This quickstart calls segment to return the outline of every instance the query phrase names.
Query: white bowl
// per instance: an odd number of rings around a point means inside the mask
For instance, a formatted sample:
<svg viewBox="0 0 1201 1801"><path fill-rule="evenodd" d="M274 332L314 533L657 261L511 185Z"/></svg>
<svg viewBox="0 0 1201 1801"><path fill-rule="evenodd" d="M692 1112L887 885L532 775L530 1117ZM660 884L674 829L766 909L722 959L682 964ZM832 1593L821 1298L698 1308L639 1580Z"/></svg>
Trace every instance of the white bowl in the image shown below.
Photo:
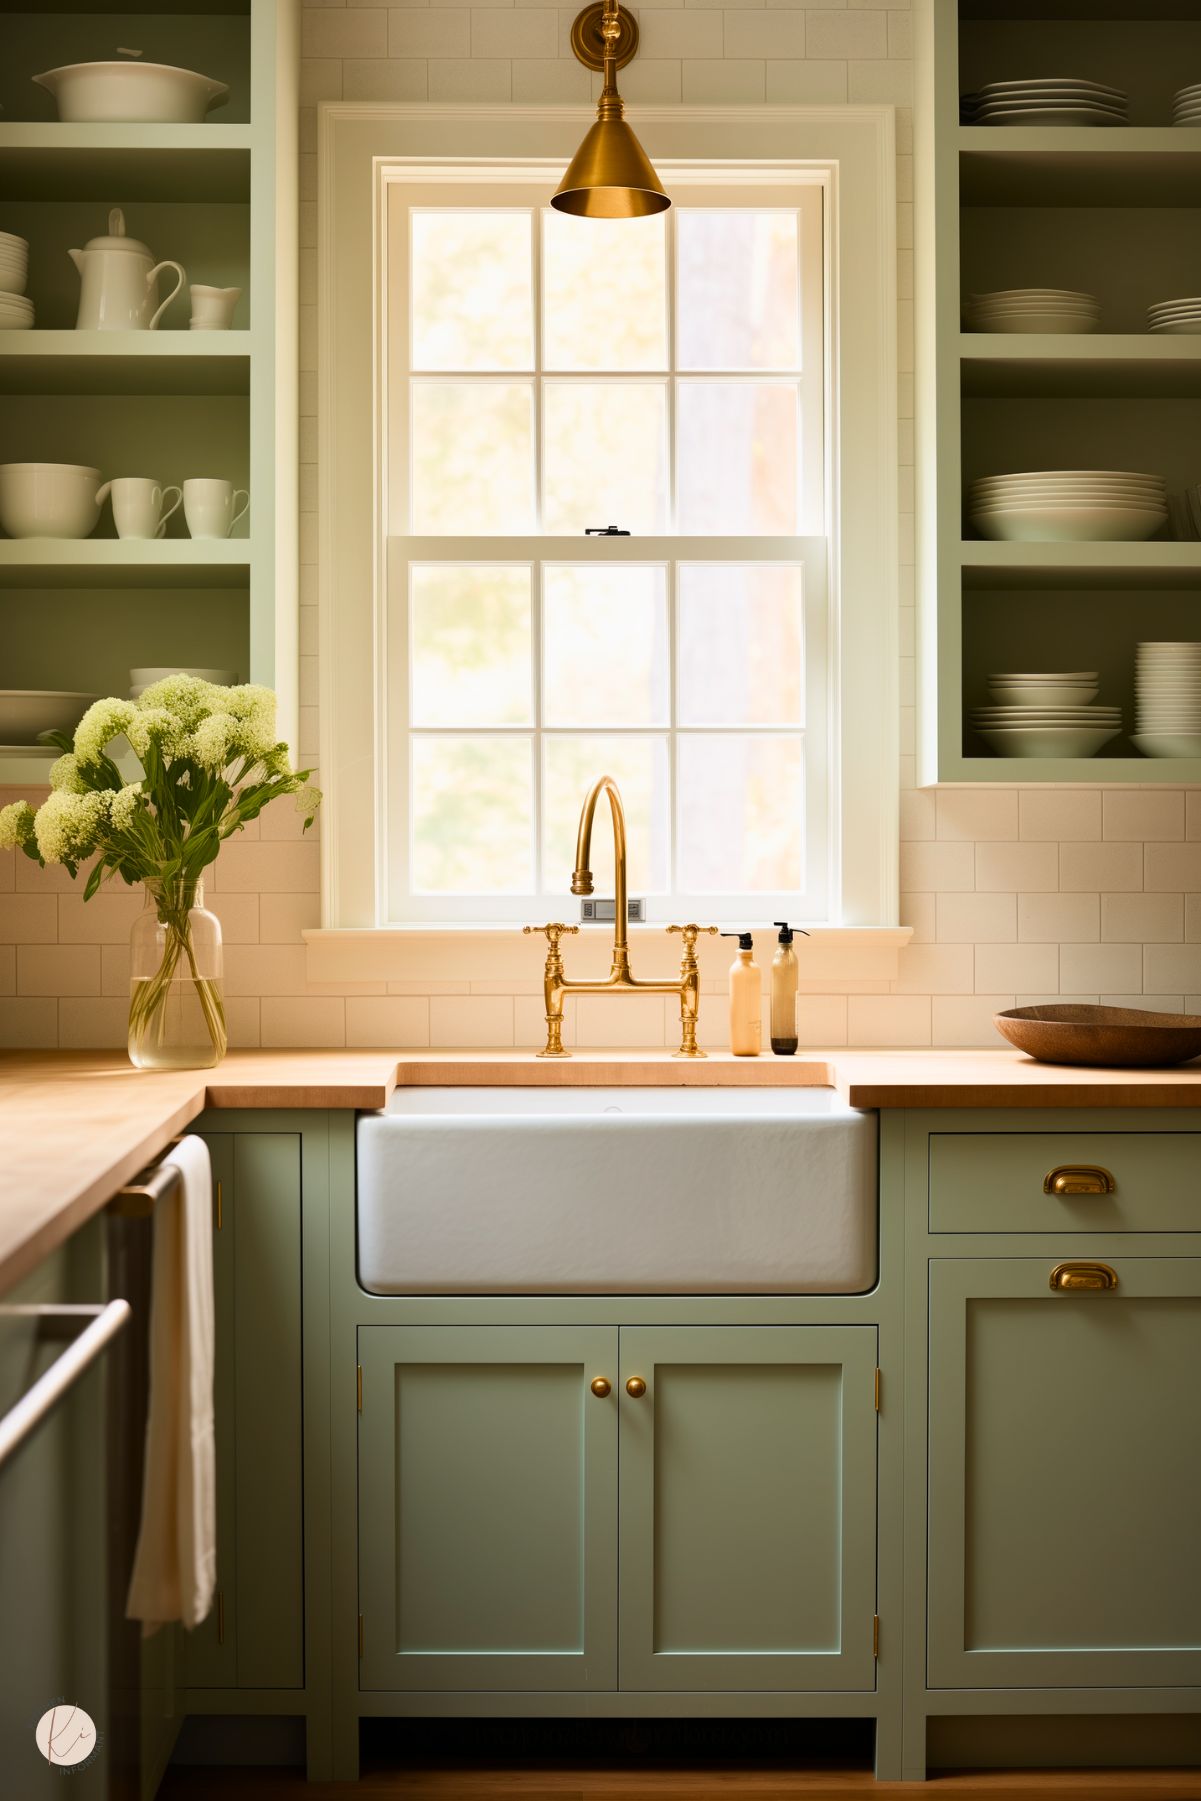
<svg viewBox="0 0 1201 1801"><path fill-rule="evenodd" d="M981 109L976 118L978 124L997 127L1026 126L1033 128L1085 127L1122 127L1128 123L1125 115L1113 115L1083 104L1075 107L1055 106L1007 109Z"/></svg>
<svg viewBox="0 0 1201 1801"><path fill-rule="evenodd" d="M72 732L82 715L98 696L66 691L0 690L0 739L9 744L33 744L39 733L51 730Z"/></svg>
<svg viewBox="0 0 1201 1801"><path fill-rule="evenodd" d="M236 684L236 672L226 669L201 668L173 666L165 667L131 668L129 672L131 686L143 688L174 675L184 675L197 678L217 685L228 686Z"/></svg>
<svg viewBox="0 0 1201 1801"><path fill-rule="evenodd" d="M82 63L60 67L31 78L55 97L60 122L132 122L186 124L203 122L208 112L228 99L229 85L189 70L149 62L121 61Z"/></svg>
<svg viewBox="0 0 1201 1801"><path fill-rule="evenodd" d="M1015 484L995 490L971 490L968 496L969 504L982 508L1033 504L1044 505L1128 505L1167 512L1166 498L1162 491L1140 489L1132 487L1079 484L1036 484Z"/></svg>
<svg viewBox="0 0 1201 1801"><path fill-rule="evenodd" d="M10 320L32 322L34 310L32 301L22 294L14 291L0 292L0 311L5 317L6 322Z"/></svg>
<svg viewBox="0 0 1201 1801"><path fill-rule="evenodd" d="M1103 746L1120 734L1116 728L1093 729L1058 727L1036 727L1032 728L983 728L979 734L993 750L1004 756L1051 758L1082 758L1095 756Z"/></svg>
<svg viewBox="0 0 1201 1801"><path fill-rule="evenodd" d="M86 466L40 463L13 463L0 466L0 524L11 539L42 538L84 539L95 529L101 511L95 496L100 485L100 470Z"/></svg>
<svg viewBox="0 0 1201 1801"><path fill-rule="evenodd" d="M1148 331L1162 335L1194 335L1201 330L1201 318L1191 320L1150 325Z"/></svg>
<svg viewBox="0 0 1201 1801"><path fill-rule="evenodd" d="M1094 685L1075 687L1069 685L1057 686L1049 683L1044 686L1016 684L1008 687L989 683L990 695L996 702L1017 705L1060 705L1089 704L1100 690Z"/></svg>
<svg viewBox="0 0 1201 1801"><path fill-rule="evenodd" d="M0 252L11 254L23 254L27 256L30 248L29 241L18 234L0 231Z"/></svg>
<svg viewBox="0 0 1201 1801"><path fill-rule="evenodd" d="M6 297L23 297L28 272L0 263L0 300Z"/></svg>
<svg viewBox="0 0 1201 1801"><path fill-rule="evenodd" d="M1141 731L1131 736L1131 742L1143 756L1155 758L1201 758L1201 732L1188 733L1146 732Z"/></svg>
<svg viewBox="0 0 1201 1801"><path fill-rule="evenodd" d="M983 94L1004 90L1037 91L1048 88L1076 88L1090 93L1107 94L1123 99L1127 97L1125 91L1107 84L1102 84L1083 78L1061 77L1039 77L1035 78L1017 78L1003 79L984 84L979 91Z"/></svg>
<svg viewBox="0 0 1201 1801"><path fill-rule="evenodd" d="M1166 521L1166 513L1131 507L1032 507L970 512L971 522L985 539L1013 542L1135 542L1150 538Z"/></svg>

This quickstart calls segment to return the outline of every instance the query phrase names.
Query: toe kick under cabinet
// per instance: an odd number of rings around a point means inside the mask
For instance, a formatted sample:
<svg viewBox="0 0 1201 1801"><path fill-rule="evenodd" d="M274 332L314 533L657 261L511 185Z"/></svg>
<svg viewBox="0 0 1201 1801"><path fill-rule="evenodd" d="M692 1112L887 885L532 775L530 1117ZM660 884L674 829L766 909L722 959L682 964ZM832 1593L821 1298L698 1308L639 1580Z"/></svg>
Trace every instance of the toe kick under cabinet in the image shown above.
<svg viewBox="0 0 1201 1801"><path fill-rule="evenodd" d="M1106 1726L1109 1761L1152 1762L1169 1742L1177 1761L1201 1761L1201 1556L1196 1529L1201 1453L1201 1116L1174 1111L1073 1114L911 1114L895 1126L886 1152L882 1205L905 1203L907 1219L906 1775L921 1776L939 1744L959 1742L971 1716L1040 1716L1044 1747L1055 1732L1078 1760L1095 1727Z"/></svg>
<svg viewBox="0 0 1201 1801"><path fill-rule="evenodd" d="M874 1684L877 1333L873 1326L367 1326L359 1331L362 1404L359 1429L359 1547L362 1626L361 1688L372 1690L871 1690Z"/></svg>

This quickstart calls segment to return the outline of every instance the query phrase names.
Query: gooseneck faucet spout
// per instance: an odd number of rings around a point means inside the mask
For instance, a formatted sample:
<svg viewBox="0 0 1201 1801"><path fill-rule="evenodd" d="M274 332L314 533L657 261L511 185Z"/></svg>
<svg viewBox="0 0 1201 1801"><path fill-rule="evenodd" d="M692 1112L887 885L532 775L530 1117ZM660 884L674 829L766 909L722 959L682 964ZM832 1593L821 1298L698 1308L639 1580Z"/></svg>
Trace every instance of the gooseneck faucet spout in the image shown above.
<svg viewBox="0 0 1201 1801"><path fill-rule="evenodd" d="M677 1057L703 1058L705 1054L697 1045L696 1028L699 1005L699 968L694 947L700 934L716 934L717 927L692 924L668 927L668 932L681 934L683 946L680 974L677 980L637 981L631 974L628 949L627 856L625 813L619 790L611 775L602 775L589 790L581 811L571 892L582 897L592 894L591 846L596 804L603 793L608 799L614 840L615 898L613 957L609 975L604 981L573 981L566 978L560 947L562 937L579 933L579 925L554 922L542 927L524 926L525 934L544 932L548 942L544 984L547 1042L539 1057L569 1057L562 1044L563 1005L566 994L638 992L677 995L680 1003L681 1045Z"/></svg>
<svg viewBox="0 0 1201 1801"><path fill-rule="evenodd" d="M608 798L614 843L615 897L613 977L629 973L627 925L627 845L624 809L619 790L613 778L607 774L601 776L588 792L582 808L577 841L576 863L570 888L573 895L587 896L593 893L593 879L590 865L592 832L597 803L603 792Z"/></svg>

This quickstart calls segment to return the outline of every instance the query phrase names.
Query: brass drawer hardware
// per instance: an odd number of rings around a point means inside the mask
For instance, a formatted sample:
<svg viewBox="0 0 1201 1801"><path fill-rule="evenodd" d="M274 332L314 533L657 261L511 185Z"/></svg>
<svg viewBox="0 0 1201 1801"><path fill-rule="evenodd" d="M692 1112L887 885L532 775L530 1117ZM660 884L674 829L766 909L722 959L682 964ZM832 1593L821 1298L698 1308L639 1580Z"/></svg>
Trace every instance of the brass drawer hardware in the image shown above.
<svg viewBox="0 0 1201 1801"><path fill-rule="evenodd" d="M638 1376L631 1376L625 1384L627 1394L633 1399L640 1399L646 1394L647 1388L645 1380Z"/></svg>
<svg viewBox="0 0 1201 1801"><path fill-rule="evenodd" d="M1111 1194L1116 1192L1117 1184L1111 1172L1101 1166L1079 1165L1063 1165L1051 1170L1045 1177L1043 1187L1044 1193L1061 1197Z"/></svg>
<svg viewBox="0 0 1201 1801"><path fill-rule="evenodd" d="M598 1398L606 1398L611 1392L611 1384L609 1380L601 1375L592 1380L590 1386L592 1394Z"/></svg>
<svg viewBox="0 0 1201 1801"><path fill-rule="evenodd" d="M1110 1265L1100 1262L1068 1262L1057 1265L1050 1274L1049 1287L1056 1292L1110 1291L1118 1288L1118 1275Z"/></svg>

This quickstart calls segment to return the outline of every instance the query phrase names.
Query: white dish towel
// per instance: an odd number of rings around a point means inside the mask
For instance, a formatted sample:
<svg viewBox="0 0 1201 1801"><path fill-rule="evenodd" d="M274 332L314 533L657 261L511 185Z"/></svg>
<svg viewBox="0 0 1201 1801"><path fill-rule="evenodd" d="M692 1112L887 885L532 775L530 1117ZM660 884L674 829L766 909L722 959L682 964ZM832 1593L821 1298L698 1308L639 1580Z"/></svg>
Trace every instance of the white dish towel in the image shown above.
<svg viewBox="0 0 1201 1801"><path fill-rule="evenodd" d="M213 1599L216 1574L216 1498L213 1383L214 1359L214 1308L212 1252L212 1173L208 1148L202 1139L190 1134L165 1159L180 1170L182 1180L155 1208L149 1341L150 1355L149 1399L140 1526L126 1608L127 1618L142 1620L144 1637L174 1619L193 1629L207 1614Z"/></svg>

